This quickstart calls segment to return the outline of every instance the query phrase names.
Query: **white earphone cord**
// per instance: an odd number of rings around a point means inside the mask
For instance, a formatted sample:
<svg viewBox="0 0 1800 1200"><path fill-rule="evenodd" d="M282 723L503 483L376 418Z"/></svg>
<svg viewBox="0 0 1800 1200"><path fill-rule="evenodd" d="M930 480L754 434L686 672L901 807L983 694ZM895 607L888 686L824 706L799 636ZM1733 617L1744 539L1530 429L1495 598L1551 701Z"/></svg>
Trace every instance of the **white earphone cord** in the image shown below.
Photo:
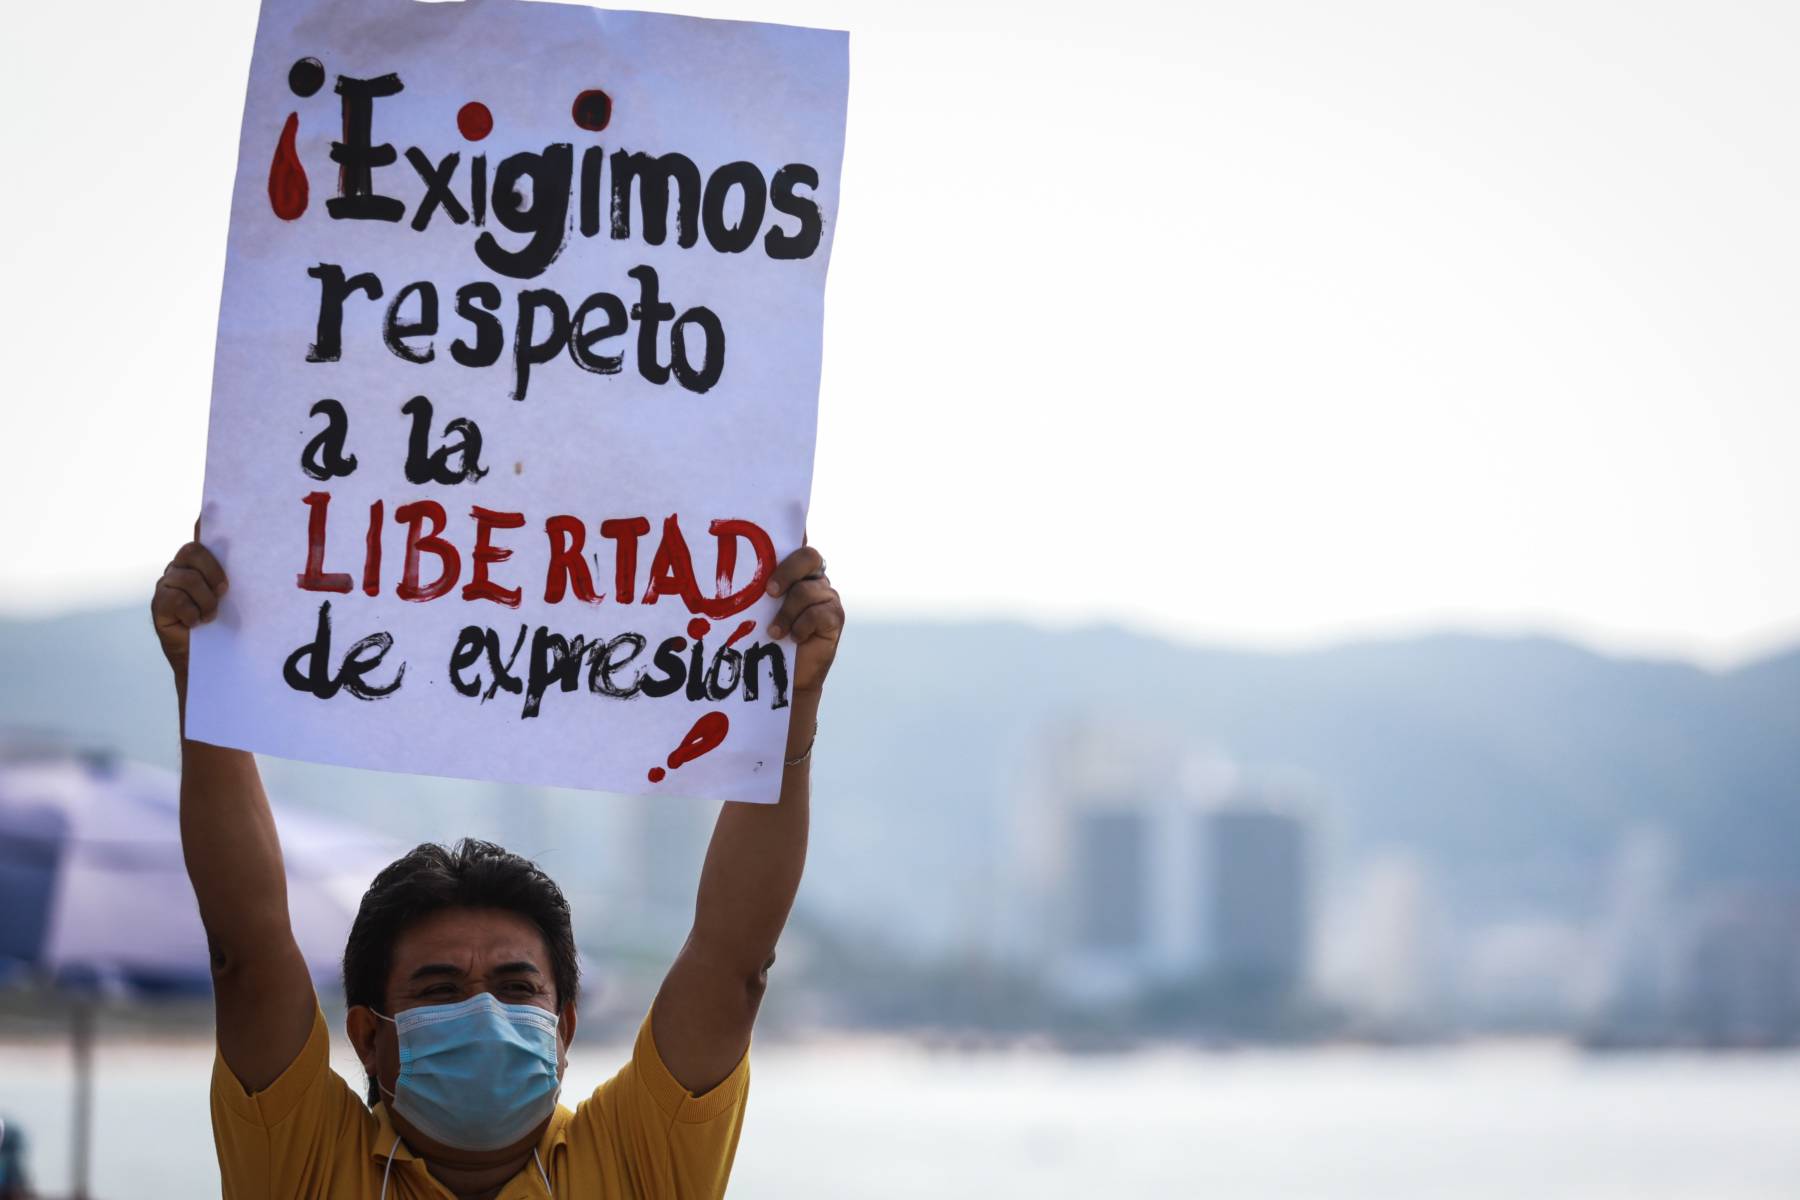
<svg viewBox="0 0 1800 1200"><path fill-rule="evenodd" d="M384 1172L379 1200L385 1200L389 1178L393 1165L395 1154L401 1139L397 1134L387 1156L387 1162Z"/></svg>
<svg viewBox="0 0 1800 1200"><path fill-rule="evenodd" d="M533 1153L534 1162L538 1168L546 1189L546 1195L554 1198L554 1193L549 1181L546 1170L539 1156L536 1148L534 1146Z"/></svg>
<svg viewBox="0 0 1800 1200"><path fill-rule="evenodd" d="M401 1140L398 1134L387 1155L387 1163L384 1171L379 1200L385 1200L395 1153ZM533 1147L533 1159L545 1186L547 1195L554 1196L546 1171L536 1148Z"/></svg>

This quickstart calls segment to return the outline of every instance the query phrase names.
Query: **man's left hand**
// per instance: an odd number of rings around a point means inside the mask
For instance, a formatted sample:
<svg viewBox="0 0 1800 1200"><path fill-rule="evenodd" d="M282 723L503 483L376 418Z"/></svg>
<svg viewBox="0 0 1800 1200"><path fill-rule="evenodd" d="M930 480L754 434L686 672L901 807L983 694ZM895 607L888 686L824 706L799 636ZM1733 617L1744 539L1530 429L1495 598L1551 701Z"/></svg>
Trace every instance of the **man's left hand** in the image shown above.
<svg viewBox="0 0 1800 1200"><path fill-rule="evenodd" d="M796 691L819 690L834 660L845 619L841 598L825 574L825 559L815 548L803 545L778 566L767 584L768 595L783 598L782 606L767 631L772 638L791 636L795 644L793 686Z"/></svg>

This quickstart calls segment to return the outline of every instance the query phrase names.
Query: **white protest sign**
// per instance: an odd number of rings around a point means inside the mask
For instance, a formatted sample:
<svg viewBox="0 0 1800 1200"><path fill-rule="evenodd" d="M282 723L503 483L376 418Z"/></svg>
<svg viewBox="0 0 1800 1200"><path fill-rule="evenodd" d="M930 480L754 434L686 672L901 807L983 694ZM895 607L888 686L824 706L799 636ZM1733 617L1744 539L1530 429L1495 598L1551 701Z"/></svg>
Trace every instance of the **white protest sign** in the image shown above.
<svg viewBox="0 0 1800 1200"><path fill-rule="evenodd" d="M782 772L793 646L766 635L778 605L763 590L770 569L803 541L814 443L825 279L836 216L847 85L847 34L523 0L264 0L252 61L233 201L212 396L202 533L230 576L219 618L193 637L188 735L217 744L345 765L550 785L773 802Z"/></svg>

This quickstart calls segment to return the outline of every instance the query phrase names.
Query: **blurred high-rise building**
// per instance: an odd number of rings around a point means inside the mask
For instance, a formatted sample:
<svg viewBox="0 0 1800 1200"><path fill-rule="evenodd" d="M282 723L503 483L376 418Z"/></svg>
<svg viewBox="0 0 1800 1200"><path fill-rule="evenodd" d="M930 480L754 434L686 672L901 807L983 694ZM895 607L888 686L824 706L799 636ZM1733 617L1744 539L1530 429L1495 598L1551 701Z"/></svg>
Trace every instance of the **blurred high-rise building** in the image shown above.
<svg viewBox="0 0 1800 1200"><path fill-rule="evenodd" d="M1310 825L1299 806L1269 788L1247 788L1237 767L1221 753L1150 727L1078 720L1048 733L1041 777L1016 808L1008 889L1013 908L1001 954L1015 962L1046 967L1052 987L1077 1002L1121 1002L1151 986L1188 984L1211 977L1254 983L1267 992L1289 994L1302 986L1309 968L1311 945Z"/></svg>
<svg viewBox="0 0 1800 1200"><path fill-rule="evenodd" d="M1281 994L1293 993L1305 980L1310 954L1311 891L1306 825L1296 811L1269 797L1238 795L1223 805L1201 812L1194 828L1204 848L1207 882L1198 895L1209 936L1206 969L1223 980Z"/></svg>
<svg viewBox="0 0 1800 1200"><path fill-rule="evenodd" d="M1181 884L1192 876L1191 848L1181 844L1177 828L1195 809L1195 797L1229 777L1230 768L1218 756L1195 752L1178 738L1144 725L1073 719L1043 732L1033 774L1021 784L1010 815L995 955L1022 968L1044 972L1058 990L1079 1000L1106 1002L1127 997L1149 977L1183 969L1193 959L1193 924L1180 904Z"/></svg>
<svg viewBox="0 0 1800 1200"><path fill-rule="evenodd" d="M1793 888L1741 885L1717 889L1698 900L1687 934L1678 1007L1683 1034L1709 1045L1749 1047L1792 1044L1800 1040L1800 895Z"/></svg>
<svg viewBox="0 0 1800 1200"><path fill-rule="evenodd" d="M1660 829L1639 826L1623 835L1613 858L1601 912L1578 995L1581 1021L1588 1037L1596 1042L1629 1044L1664 1040L1673 1017L1674 986L1679 946L1674 911L1674 887L1677 858L1674 840Z"/></svg>
<svg viewBox="0 0 1800 1200"><path fill-rule="evenodd" d="M1361 865L1333 902L1319 901L1320 918L1328 923L1317 934L1321 991L1343 1006L1352 1028L1379 1038L1405 1040L1425 1036L1441 1025L1444 943L1441 905L1428 871L1414 854L1395 850Z"/></svg>
<svg viewBox="0 0 1800 1200"><path fill-rule="evenodd" d="M1149 940L1149 897L1147 888L1151 830L1147 812L1135 806L1078 810L1071 814L1071 864L1070 891L1073 941L1077 948L1085 952L1131 954L1144 950Z"/></svg>

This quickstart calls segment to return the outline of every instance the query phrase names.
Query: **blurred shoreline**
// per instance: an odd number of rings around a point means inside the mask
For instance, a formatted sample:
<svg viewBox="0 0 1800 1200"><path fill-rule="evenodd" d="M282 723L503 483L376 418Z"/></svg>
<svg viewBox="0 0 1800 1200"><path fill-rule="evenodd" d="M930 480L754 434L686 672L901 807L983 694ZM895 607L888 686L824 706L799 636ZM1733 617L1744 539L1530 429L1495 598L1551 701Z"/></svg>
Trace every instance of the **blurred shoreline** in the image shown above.
<svg viewBox="0 0 1800 1200"><path fill-rule="evenodd" d="M1437 1048L1319 1045L1222 1052L1189 1046L1083 1056L1037 1050L985 1051L871 1035L827 1033L800 1043L759 1037L752 1051L751 1098L730 1192L732 1200L898 1200L917 1195L964 1200L1014 1193L1052 1200L1123 1194L1170 1198L1217 1194L1243 1200L1328 1196L1335 1200L1514 1200L1528 1194L1602 1200L1788 1200L1800 1171L1800 1052L1594 1056L1546 1039L1485 1039ZM96 1200L217 1194L206 1093L213 1052L204 1038L167 1034L102 1038L96 1061ZM66 1185L71 1072L67 1048L43 1041L25 1046L1 1037L0 1111L24 1125L39 1188L57 1195ZM628 1060L626 1042L578 1039L571 1050L565 1097L583 1096ZM357 1067L340 1037L333 1040L332 1066L354 1087Z"/></svg>

